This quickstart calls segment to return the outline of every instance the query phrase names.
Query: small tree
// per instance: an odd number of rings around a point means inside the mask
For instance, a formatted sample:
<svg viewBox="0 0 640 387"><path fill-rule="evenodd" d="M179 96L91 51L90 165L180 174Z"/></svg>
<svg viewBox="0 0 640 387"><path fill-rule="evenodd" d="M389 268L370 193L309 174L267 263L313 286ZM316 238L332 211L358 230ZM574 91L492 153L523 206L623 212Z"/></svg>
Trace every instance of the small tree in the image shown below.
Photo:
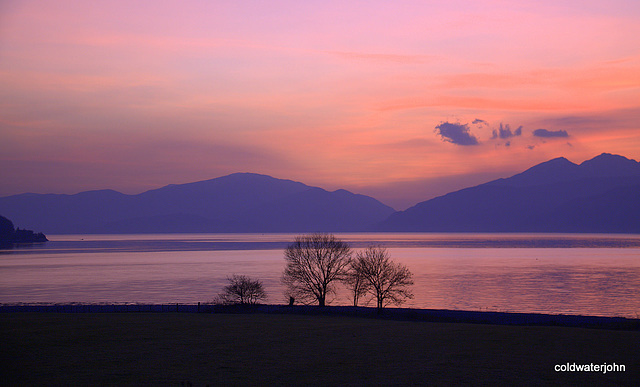
<svg viewBox="0 0 640 387"><path fill-rule="evenodd" d="M286 248L284 253L286 264L282 278L282 282L287 286L288 295L305 303L318 302L318 306L325 306L328 294L334 292L333 282L343 280L347 273L347 269L351 259L351 250L348 244L338 239L332 234L313 234L296 237L293 243Z"/></svg>
<svg viewBox="0 0 640 387"><path fill-rule="evenodd" d="M353 306L357 307L360 299L362 297L368 293L370 289L370 284L364 277L361 272L354 270L353 267L348 272L346 277L344 281L347 287L350 291L353 297Z"/></svg>
<svg viewBox="0 0 640 387"><path fill-rule="evenodd" d="M216 302L224 304L256 304L266 299L267 295L264 290L262 282L258 280L254 280L244 275L237 275L235 274L231 277L226 277L230 285L225 286L222 293L218 295Z"/></svg>
<svg viewBox="0 0 640 387"><path fill-rule="evenodd" d="M391 261L386 249L382 247L369 246L366 250L358 252L355 259L352 264L352 271L359 274L368 284L369 290L375 297L377 301L377 308L381 309L390 303L399 304L403 303L407 298L413 298L413 294L409 290L409 286L413 284L412 275L408 268L401 264Z"/></svg>

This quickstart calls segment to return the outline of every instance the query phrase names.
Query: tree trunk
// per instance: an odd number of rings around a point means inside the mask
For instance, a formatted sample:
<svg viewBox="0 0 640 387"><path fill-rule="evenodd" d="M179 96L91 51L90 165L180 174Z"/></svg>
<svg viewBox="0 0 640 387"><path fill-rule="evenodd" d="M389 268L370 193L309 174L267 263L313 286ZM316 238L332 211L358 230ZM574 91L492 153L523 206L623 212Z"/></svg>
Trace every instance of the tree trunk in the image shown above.
<svg viewBox="0 0 640 387"><path fill-rule="evenodd" d="M318 299L319 305L320 307L324 307L325 305L325 298L323 297Z"/></svg>

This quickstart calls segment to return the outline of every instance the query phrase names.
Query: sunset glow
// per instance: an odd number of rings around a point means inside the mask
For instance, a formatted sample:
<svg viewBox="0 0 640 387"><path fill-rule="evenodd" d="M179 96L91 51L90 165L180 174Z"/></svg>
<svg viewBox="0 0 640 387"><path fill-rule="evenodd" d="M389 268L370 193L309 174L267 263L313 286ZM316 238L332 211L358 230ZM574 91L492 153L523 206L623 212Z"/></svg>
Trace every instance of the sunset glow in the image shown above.
<svg viewBox="0 0 640 387"><path fill-rule="evenodd" d="M539 1L524 4L502 1L272 1L138 1L9 1L0 5L0 196L29 192L66 193L108 188L134 194L169 184L204 180L236 172L260 173L330 189L342 188L373 196L398 210L447 192L517 173L538 163L563 155L576 164L607 151L640 160L640 2L633 0L593 1Z"/></svg>

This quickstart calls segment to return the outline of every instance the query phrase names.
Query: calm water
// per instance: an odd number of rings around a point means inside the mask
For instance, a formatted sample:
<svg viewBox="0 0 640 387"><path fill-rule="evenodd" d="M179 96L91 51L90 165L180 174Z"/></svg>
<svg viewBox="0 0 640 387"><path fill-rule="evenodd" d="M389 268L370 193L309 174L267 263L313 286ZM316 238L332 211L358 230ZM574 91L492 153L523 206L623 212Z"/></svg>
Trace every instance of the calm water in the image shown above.
<svg viewBox="0 0 640 387"><path fill-rule="evenodd" d="M372 244L387 246L393 259L408 266L414 275L414 298L403 306L423 308L477 310L640 317L640 235L468 234L437 234L404 233L400 234L338 234L356 249ZM166 235L70 235L50 236L51 241L45 244L0 251L0 303L63 303L72 302L95 303L191 303L209 301L224 287L228 274L245 274L262 280L272 303L285 303L280 277L284 266L283 249L295 236L290 234L170 234ZM343 289L336 294L333 304L346 305L351 302Z"/></svg>

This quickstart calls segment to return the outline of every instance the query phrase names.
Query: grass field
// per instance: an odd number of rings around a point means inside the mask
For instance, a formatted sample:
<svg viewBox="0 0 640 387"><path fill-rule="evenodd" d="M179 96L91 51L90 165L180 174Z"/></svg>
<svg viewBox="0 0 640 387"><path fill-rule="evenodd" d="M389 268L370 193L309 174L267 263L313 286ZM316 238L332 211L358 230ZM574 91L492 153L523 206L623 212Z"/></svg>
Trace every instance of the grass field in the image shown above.
<svg viewBox="0 0 640 387"><path fill-rule="evenodd" d="M636 385L640 377L640 332L558 327L535 327L383 320L340 316L263 314L125 313L4 313L0 315L1 338L1 385L174 385L460 385L493 385L497 383L512 385ZM626 372L554 372L554 365L573 363L625 364Z"/></svg>

